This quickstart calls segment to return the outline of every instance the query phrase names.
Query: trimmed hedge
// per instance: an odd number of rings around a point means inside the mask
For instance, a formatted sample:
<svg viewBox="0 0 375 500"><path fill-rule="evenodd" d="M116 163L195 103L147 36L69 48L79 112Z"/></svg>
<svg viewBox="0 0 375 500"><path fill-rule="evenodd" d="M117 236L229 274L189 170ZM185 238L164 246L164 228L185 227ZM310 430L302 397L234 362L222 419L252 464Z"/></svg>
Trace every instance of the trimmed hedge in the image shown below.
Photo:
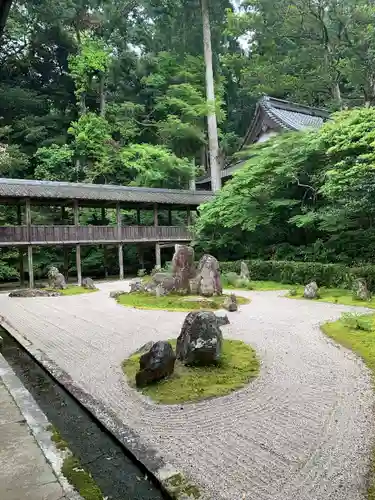
<svg viewBox="0 0 375 500"><path fill-rule="evenodd" d="M269 280L287 284L295 285L299 284L304 285L313 280L317 282L318 285L333 288L351 288L354 279L358 278L362 278L366 280L369 290L375 292L375 266L371 265L367 265L358 267L350 267L340 264L326 264L315 262L272 261L252 260L250 261L245 261L249 267L251 280L258 281L265 281ZM222 273L234 272L240 274L241 261L235 261L233 262L221 262L220 265Z"/></svg>

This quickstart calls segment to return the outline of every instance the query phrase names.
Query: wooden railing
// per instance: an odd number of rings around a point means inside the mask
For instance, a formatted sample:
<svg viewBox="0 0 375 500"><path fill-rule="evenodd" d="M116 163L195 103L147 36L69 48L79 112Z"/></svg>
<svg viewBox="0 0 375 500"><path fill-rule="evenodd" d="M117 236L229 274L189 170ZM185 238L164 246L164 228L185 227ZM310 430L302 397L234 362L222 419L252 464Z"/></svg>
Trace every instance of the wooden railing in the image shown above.
<svg viewBox="0 0 375 500"><path fill-rule="evenodd" d="M36 225L29 228L26 226L0 226L0 246L9 246L30 244L37 245L66 244L72 244L119 243L146 242L191 241L191 234L186 227L176 226L126 226L120 228L120 236L118 226L46 226Z"/></svg>

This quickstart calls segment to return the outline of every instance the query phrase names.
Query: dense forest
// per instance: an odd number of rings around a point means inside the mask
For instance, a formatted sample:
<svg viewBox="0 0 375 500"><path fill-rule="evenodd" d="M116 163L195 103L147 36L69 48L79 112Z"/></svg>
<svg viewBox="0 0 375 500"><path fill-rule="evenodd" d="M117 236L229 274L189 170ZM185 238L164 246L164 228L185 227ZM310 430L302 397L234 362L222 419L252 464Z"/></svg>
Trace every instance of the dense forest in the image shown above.
<svg viewBox="0 0 375 500"><path fill-rule="evenodd" d="M373 124L372 106L375 102L375 8L370 0L246 0L242 2L226 0L14 0L0 44L0 177L76 181L159 187L188 187L192 178L208 168L209 142L207 133L208 117L214 113L218 120L219 165L229 162L238 149L250 122L257 99L264 93L333 111L363 106L365 111L340 114L311 140L304 133L292 138L281 136L254 153L244 169L223 190L212 205L204 208L198 226L199 248L214 251L226 259L247 256L332 260L371 259L372 218L371 177L373 142L370 129ZM215 84L215 102L207 101L202 13L205 8L209 15ZM347 171L356 167L370 176L362 179L366 186L350 191L342 190L343 198L330 198L329 189L347 181ZM18 253L8 249L1 254L0 279L17 276ZM103 248L87 248L83 264L87 272L103 272ZM49 263L62 263L62 253L57 250L39 251L36 263L40 275ZM350 224L342 213L331 225L321 219L321 214L344 210L348 204ZM275 209L263 212L252 196L261 193ZM125 262L136 267L136 249L126 245ZM6 208L1 208L1 224L8 224L15 215ZM85 212L87 222L98 223L102 215L93 210ZM56 214L53 210L36 215L42 220L51 222ZM246 221L228 221L239 206ZM331 169L346 178L329 182ZM115 266L115 253L108 252L108 268ZM309 182L302 182L299 167L305 172ZM210 241L213 234L221 234L214 246ZM361 206L351 201L354 191ZM353 240L358 243L352 251L347 250ZM217 227L212 229L213 218L218 216ZM352 135L362 134L365 129L367 139ZM134 214L125 214L130 223ZM345 150L347 144L356 144L349 150Z"/></svg>

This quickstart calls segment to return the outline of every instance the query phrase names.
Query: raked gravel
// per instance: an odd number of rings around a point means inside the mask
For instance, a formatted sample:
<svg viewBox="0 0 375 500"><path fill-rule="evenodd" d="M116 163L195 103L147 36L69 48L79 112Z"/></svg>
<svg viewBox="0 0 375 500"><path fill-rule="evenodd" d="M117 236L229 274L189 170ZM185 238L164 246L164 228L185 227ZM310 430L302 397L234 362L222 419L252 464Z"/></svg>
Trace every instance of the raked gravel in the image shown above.
<svg viewBox="0 0 375 500"><path fill-rule="evenodd" d="M252 298L251 304L241 307L239 312L230 314L231 324L222 328L226 337L245 341L255 347L261 361L261 372L258 378L246 388L227 396L194 404L158 406L147 400L130 388L124 379L120 364L129 354L148 341L177 337L186 314L177 312L152 311L124 308L108 297L110 291L128 287L126 282L102 283L98 293L69 297L18 299L0 296L0 313L9 323L71 376L78 385L113 409L117 416L140 435L144 444L157 449L170 463L183 470L210 500L364 500L373 436L373 396L369 372L360 360L351 353L329 341L320 331L319 325L353 309L338 305L287 299L279 292L237 292Z"/></svg>

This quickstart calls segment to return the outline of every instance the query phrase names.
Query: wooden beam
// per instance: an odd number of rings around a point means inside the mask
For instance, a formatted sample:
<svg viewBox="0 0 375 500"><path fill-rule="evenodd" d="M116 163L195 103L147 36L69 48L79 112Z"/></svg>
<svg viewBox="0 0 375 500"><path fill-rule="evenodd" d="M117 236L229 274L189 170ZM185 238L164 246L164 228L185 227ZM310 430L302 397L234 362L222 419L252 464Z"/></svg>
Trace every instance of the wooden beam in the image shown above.
<svg viewBox="0 0 375 500"><path fill-rule="evenodd" d="M122 220L121 207L119 202L117 202L116 207L117 230L118 232L118 240L121 241L122 239ZM119 274L120 280L124 280L124 272L123 251L123 247L122 243L118 243L118 250L119 270Z"/></svg>
<svg viewBox="0 0 375 500"><path fill-rule="evenodd" d="M81 257L81 248L80 244L76 244L76 260L77 276L77 280L78 286L82 286L82 278ZM79 209L78 200L74 200L74 223L76 227L76 229L79 225Z"/></svg>

